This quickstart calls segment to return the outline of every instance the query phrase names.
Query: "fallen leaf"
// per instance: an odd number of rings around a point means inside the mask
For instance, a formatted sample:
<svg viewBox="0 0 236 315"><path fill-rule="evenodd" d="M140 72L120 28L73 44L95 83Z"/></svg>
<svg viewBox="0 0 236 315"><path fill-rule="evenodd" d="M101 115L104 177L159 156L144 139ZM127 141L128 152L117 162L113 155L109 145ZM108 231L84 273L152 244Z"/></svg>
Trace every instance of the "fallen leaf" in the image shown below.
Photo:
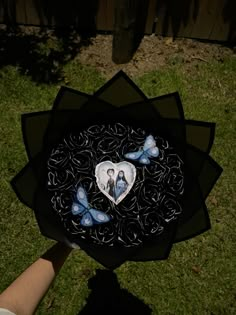
<svg viewBox="0 0 236 315"><path fill-rule="evenodd" d="M165 39L165 43L168 45L172 44L173 42L173 37L167 37L169 38Z"/></svg>
<svg viewBox="0 0 236 315"><path fill-rule="evenodd" d="M197 274L201 272L201 268L198 266L193 266L192 269L193 272L197 273Z"/></svg>
<svg viewBox="0 0 236 315"><path fill-rule="evenodd" d="M214 205L215 206L219 205L218 204L218 202L215 196L211 196L209 199L210 203Z"/></svg>
<svg viewBox="0 0 236 315"><path fill-rule="evenodd" d="M92 274L92 269L88 268L84 268L81 272L81 274L87 277L90 277Z"/></svg>
<svg viewBox="0 0 236 315"><path fill-rule="evenodd" d="M46 306L46 309L50 309L53 305L55 300L55 297L52 297L48 302Z"/></svg>

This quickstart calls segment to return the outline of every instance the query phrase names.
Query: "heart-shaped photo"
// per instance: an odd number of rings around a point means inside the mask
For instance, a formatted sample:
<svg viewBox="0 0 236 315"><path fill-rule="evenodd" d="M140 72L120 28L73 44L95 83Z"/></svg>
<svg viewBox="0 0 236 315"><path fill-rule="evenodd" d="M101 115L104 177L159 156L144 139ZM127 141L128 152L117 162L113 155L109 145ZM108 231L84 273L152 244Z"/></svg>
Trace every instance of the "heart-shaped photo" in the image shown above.
<svg viewBox="0 0 236 315"><path fill-rule="evenodd" d="M135 181L136 175L136 169L134 165L128 162L124 161L117 163L113 163L110 161L105 161L100 163L96 167L95 171L96 181L98 186L101 192L108 198L117 205L125 198L131 189Z"/></svg>

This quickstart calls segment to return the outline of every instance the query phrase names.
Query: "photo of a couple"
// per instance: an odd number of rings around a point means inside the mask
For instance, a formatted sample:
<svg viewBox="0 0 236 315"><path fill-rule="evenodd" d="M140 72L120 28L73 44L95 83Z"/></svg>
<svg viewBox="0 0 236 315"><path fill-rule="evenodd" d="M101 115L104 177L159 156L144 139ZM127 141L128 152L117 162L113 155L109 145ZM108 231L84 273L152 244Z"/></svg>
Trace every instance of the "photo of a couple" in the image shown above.
<svg viewBox="0 0 236 315"><path fill-rule="evenodd" d="M133 185L135 181L136 175L136 170L134 165L126 161L124 161L117 163L113 163L110 161L103 161L96 166L95 170L95 174L96 180L98 187L103 194L113 202L117 205L127 196Z"/></svg>
<svg viewBox="0 0 236 315"><path fill-rule="evenodd" d="M126 191L129 184L128 183L126 179L124 171L122 170L119 171L117 176L115 180L114 178L115 170L111 168L107 170L107 174L109 177L105 189L110 196L114 198L114 200L116 200Z"/></svg>

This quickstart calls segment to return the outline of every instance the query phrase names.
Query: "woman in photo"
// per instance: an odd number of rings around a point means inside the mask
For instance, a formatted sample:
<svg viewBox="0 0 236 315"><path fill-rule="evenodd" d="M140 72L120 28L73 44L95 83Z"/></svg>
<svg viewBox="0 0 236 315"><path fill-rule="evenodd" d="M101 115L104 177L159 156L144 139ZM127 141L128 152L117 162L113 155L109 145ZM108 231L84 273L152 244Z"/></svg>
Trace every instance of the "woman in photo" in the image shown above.
<svg viewBox="0 0 236 315"><path fill-rule="evenodd" d="M128 186L128 183L125 177L124 171L120 170L118 174L116 179L115 192L115 199L117 200L126 190Z"/></svg>

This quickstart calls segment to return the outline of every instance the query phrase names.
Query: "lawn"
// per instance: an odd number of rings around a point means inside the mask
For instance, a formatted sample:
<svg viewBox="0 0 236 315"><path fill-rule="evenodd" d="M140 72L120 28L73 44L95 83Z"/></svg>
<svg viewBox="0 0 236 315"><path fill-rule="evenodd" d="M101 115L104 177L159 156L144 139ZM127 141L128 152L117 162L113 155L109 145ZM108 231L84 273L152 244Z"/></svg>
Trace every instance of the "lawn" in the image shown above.
<svg viewBox="0 0 236 315"><path fill-rule="evenodd" d="M193 239L174 245L168 260L142 263L128 262L115 270L120 286L152 309L152 314L193 315L197 314L208 315L236 314L236 266L235 243L236 218L235 175L236 159L235 142L236 110L236 58L233 56L221 62L200 63L188 69L177 63L133 78L137 85L150 97L156 96L179 90L185 110L186 118L216 122L216 136L211 155L224 169L223 173L207 200L212 225L212 229ZM0 150L1 154L0 165L1 172L0 185L1 196L0 205L0 233L1 237L0 256L0 292L29 265L54 243L40 234L33 212L19 202L11 188L9 182L12 178L25 164L27 159L22 139L20 117L21 113L50 109L59 88L59 84L36 84L28 76L20 75L17 67L7 66L0 70ZM38 309L37 314L78 314L84 307L91 291L88 287L88 280L96 274L96 269L105 269L80 250L74 250L70 256ZM64 67L69 86L91 94L106 82L105 78L92 67L84 66L75 61L71 61Z"/></svg>

